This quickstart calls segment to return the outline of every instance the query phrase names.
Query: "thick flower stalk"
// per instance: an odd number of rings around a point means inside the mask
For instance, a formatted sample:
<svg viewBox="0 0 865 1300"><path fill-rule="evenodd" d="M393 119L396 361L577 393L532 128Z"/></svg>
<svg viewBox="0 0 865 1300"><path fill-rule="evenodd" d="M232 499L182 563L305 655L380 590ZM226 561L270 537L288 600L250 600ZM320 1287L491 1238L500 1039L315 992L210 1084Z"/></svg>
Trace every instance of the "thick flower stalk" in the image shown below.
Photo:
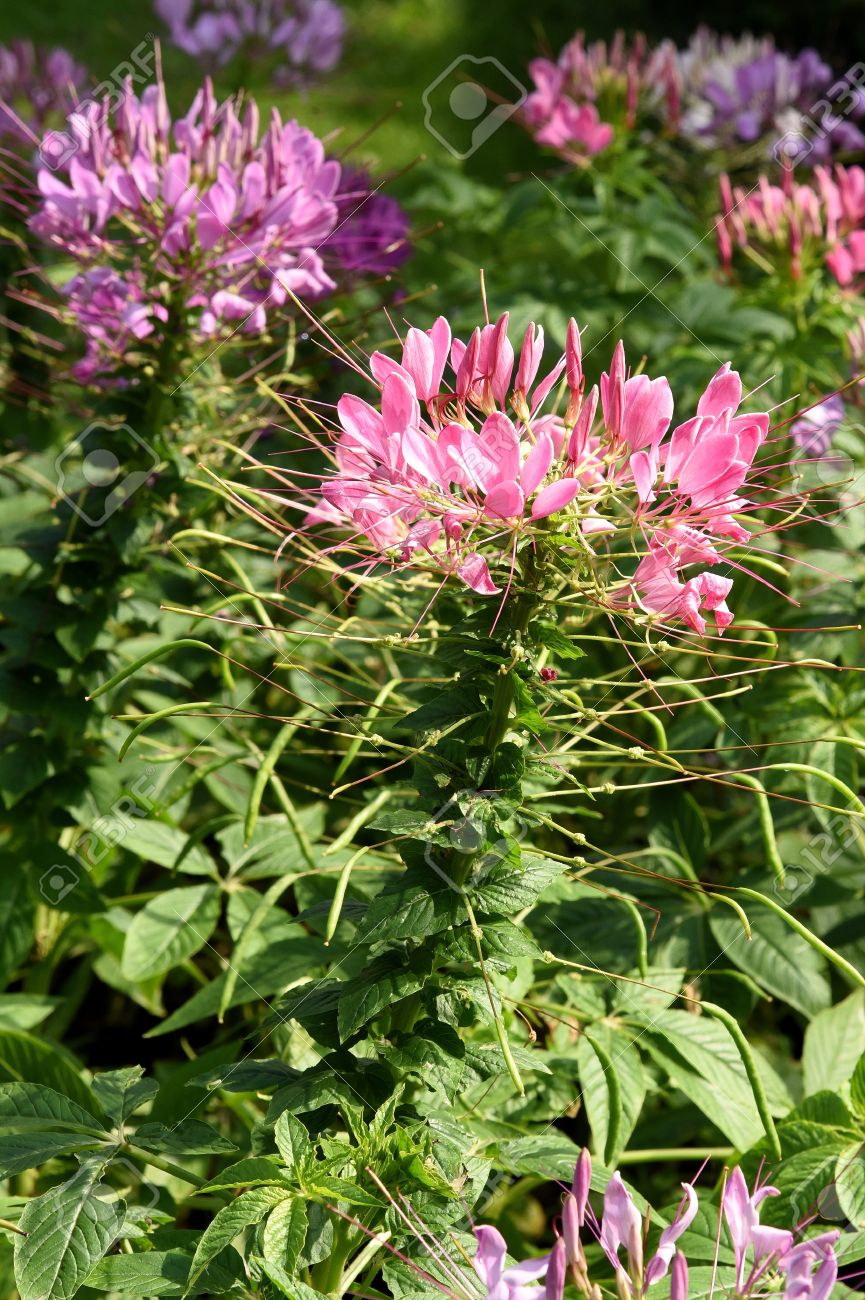
<svg viewBox="0 0 865 1300"><path fill-rule="evenodd" d="M219 69L238 57L253 63L271 62L275 81L283 85L303 84L313 76L332 70L341 58L345 26L342 8L332 0L161 0L155 0L156 11L167 25L171 41L211 70Z"/></svg>
<svg viewBox="0 0 865 1300"><path fill-rule="evenodd" d="M309 522L336 524L362 558L396 567L417 566L454 577L482 596L508 595L518 570L556 568L557 557L567 556L588 602L683 623L702 634L709 612L721 632L733 619L726 602L733 580L712 570L722 565L727 548L751 538L739 517L756 508L747 495L761 492L761 472L754 460L770 429L767 413L739 414L743 390L738 374L725 364L710 382L694 413L671 430L674 402L668 380L628 372L621 342L598 388L585 392L579 330L571 320L566 352L541 379L544 332L530 324L517 359L507 334L508 315L475 330L467 342L455 338L443 316L427 331L409 328L399 362L379 351L370 358L371 380L380 392L375 406L352 394L340 398L334 441L326 446L334 468L302 493L311 504ZM566 395L566 409L560 414L546 406L558 386Z"/></svg>
<svg viewBox="0 0 865 1300"><path fill-rule="evenodd" d="M791 58L778 50L772 37L756 38L749 34L738 37L722 36L702 26L678 56L682 83L682 132L704 147L741 150L743 146L756 146L763 156L769 156L780 140L804 132L808 115L836 78L832 70L811 47ZM832 129L821 138L807 132L807 150L803 150L803 161L824 162L837 153L865 147L865 137L856 122L865 116L865 93L852 86L848 116L838 117Z"/></svg>
<svg viewBox="0 0 865 1300"><path fill-rule="evenodd" d="M62 286L68 311L85 336L86 351L75 372L83 382L139 382L134 364L151 363L175 372L178 339L200 344L235 334L261 335L290 310L295 297L315 299L331 292L350 274L333 239L359 215L370 196L353 172L344 178L339 162L327 158L322 142L295 121L283 122L276 110L262 135L255 100L217 102L208 79L183 117L171 120L161 77L138 98L128 85L116 112L108 104L88 116L72 114L68 130L79 146L62 172L41 168L36 176L41 199L29 225L41 240L77 264L77 273ZM380 265L383 249L393 249L393 219L386 229L367 231L361 255L354 249L350 273Z"/></svg>
<svg viewBox="0 0 865 1300"><path fill-rule="evenodd" d="M609 44L602 41L587 44L581 32L563 48L556 62L546 58L534 59L528 68L535 87L526 100L523 120L537 141L578 163L606 150L618 131L629 131L649 116L676 121L679 98L679 84L675 47L668 41L651 50L641 35L629 45L620 31Z"/></svg>

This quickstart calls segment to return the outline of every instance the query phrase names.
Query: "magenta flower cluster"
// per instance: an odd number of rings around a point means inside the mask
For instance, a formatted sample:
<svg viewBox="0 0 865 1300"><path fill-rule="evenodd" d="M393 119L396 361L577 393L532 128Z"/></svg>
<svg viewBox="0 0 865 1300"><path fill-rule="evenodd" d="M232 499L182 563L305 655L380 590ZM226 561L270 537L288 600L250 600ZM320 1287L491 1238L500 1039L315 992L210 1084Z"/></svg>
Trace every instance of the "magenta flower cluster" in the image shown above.
<svg viewBox="0 0 865 1300"><path fill-rule="evenodd" d="M826 162L839 153L865 148L865 136L857 123L865 117L865 85L837 78L815 50L808 48L791 57L778 50L772 38L722 36L702 26L680 51L668 39L651 48L641 36L628 45L620 32L609 46L600 41L588 46L580 33L563 48L556 61L540 57L529 65L535 88L527 100L522 118L538 142L579 163L608 148L618 132L649 125L708 148L721 148L737 154L750 147L765 157L785 148L789 161ZM827 117L819 108L833 82L840 97L837 109ZM817 131L810 124L813 112L820 118Z"/></svg>
<svg viewBox="0 0 865 1300"><path fill-rule="evenodd" d="M632 130L640 116L650 113L675 121L678 110L679 86L675 47L667 40L651 51L642 36L628 44L620 31L609 45L601 40L587 45L581 32L563 48L556 62L546 58L534 59L528 68L535 87L524 106L524 121L537 141L578 162L604 151L613 141L618 124Z"/></svg>
<svg viewBox="0 0 865 1300"><path fill-rule="evenodd" d="M614 1272L619 1300L640 1300L669 1274L670 1300L689 1300L689 1272L686 1256L678 1245L697 1215L698 1199L693 1185L682 1183L684 1197L672 1222L662 1230L653 1254L647 1258L646 1239L650 1218L641 1214L618 1171L607 1182L600 1219L596 1217L589 1200L592 1161L584 1149L577 1164L572 1186L565 1196L552 1250L547 1255L508 1265L506 1241L495 1227L482 1226L475 1229L477 1247L472 1266L486 1289L487 1300L561 1300L568 1277L587 1300L600 1300L602 1289L592 1282L583 1243L597 1241ZM833 1230L797 1240L794 1232L761 1224L759 1208L764 1199L777 1195L777 1189L762 1183L749 1193L742 1171L736 1167L725 1183L720 1210L734 1255L733 1289L740 1300L755 1300L767 1294L777 1294L780 1300L828 1300L838 1278L838 1263L834 1249L840 1232ZM461 1300L471 1290L453 1286L441 1288Z"/></svg>
<svg viewBox="0 0 865 1300"><path fill-rule="evenodd" d="M338 401L339 426L329 450L335 465L317 487L302 494L314 503L307 520L334 524L374 562L429 567L454 576L480 595L492 595L510 586L520 545L542 546L545 531L555 531L559 548L594 554L597 564L595 591L605 587L609 604L705 631L708 611L721 632L733 619L726 602L733 580L710 571L723 562L723 546L749 540L750 534L734 516L753 508L739 490L759 484L753 459L769 433L768 414L739 414L743 388L738 374L725 365L714 375L692 416L672 429L674 399L667 379L629 374L621 342L600 385L585 393L579 330L571 320L565 354L539 379L544 350L543 329L528 326L518 360L507 335L508 314L459 340L443 316L427 331L409 328L399 361L376 351L369 365L380 398L375 405L349 394ZM563 378L568 397L565 413L544 410L547 399ZM607 577L619 556L642 556L632 574Z"/></svg>
<svg viewBox="0 0 865 1300"><path fill-rule="evenodd" d="M295 121L283 122L275 110L262 135L255 100L217 102L208 79L185 115L172 121L161 79L137 97L128 85L115 111L106 105L69 118L68 132L76 147L62 172L40 167L37 176L40 199L30 227L45 243L77 262L77 273L63 286L68 308L86 338L87 352L75 371L82 381L105 380L141 358L136 349L146 340L152 348L169 334L199 341L235 333L260 334L291 305L292 296L315 299L334 290L341 276L380 267L383 258L406 256L405 223L399 225L400 246L395 248L395 216L361 218L370 195L354 174L344 178L339 162L327 159L322 142ZM351 261L341 261L340 230L356 230Z"/></svg>
<svg viewBox="0 0 865 1300"><path fill-rule="evenodd" d="M858 290L865 267L865 168L836 165L833 169L818 166L810 183L795 183L789 171L783 172L783 185L772 184L765 175L760 177L756 186L732 186L725 174L720 181L722 211L716 225L721 262L729 270L735 250L753 248L776 263L778 252L788 254L792 278L800 278L806 265L815 261L826 267L842 287Z"/></svg>
<svg viewBox="0 0 865 1300"><path fill-rule="evenodd" d="M167 25L172 42L212 70L222 67L238 57L257 62L275 58L274 77L281 84L294 84L334 68L341 57L345 26L342 8L332 0L155 0L156 11Z"/></svg>

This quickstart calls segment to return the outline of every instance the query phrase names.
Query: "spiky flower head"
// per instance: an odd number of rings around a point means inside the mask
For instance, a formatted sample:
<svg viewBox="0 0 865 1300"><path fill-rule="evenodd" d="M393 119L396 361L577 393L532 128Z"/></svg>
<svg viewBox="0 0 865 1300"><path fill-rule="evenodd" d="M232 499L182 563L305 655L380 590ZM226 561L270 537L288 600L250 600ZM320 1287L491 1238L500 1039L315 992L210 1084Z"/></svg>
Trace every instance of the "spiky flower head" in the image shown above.
<svg viewBox="0 0 865 1300"><path fill-rule="evenodd" d="M77 263L76 273L63 287L69 311L86 337L86 355L76 370L82 380L135 378L135 369L169 338L222 339L234 334L258 335L291 310L294 296L313 300L333 291L349 271L333 238L361 212L370 195L352 173L345 187L340 163L327 157L322 141L296 121L283 122L276 109L262 134L255 100L217 100L207 79L184 116L172 120L161 76L139 96L128 83L117 107L105 102L86 114L72 113L68 129L77 146L63 169L38 169L39 205L29 224L39 239ZM373 240L366 261L356 257L351 271L376 261Z"/></svg>
<svg viewBox="0 0 865 1300"><path fill-rule="evenodd" d="M691 415L672 429L674 402L668 379L629 373L621 342L598 388L585 392L578 325L571 321L565 355L543 374L544 331L530 324L517 359L504 315L460 340L443 316L428 330L409 327L399 361L379 351L371 356L368 376L378 393L374 404L350 393L338 400L336 429L322 444L332 468L313 483L288 480L296 504L308 503L307 522L332 525L359 562L421 569L456 579L481 596L507 595L527 563L569 576L588 601L705 631L708 612L721 632L733 619L726 602L733 580L722 567L729 547L751 541L741 518L752 512L764 488L755 459L769 432L766 412L741 413L742 383L726 363L710 382ZM559 414L552 399L558 392L566 409Z"/></svg>

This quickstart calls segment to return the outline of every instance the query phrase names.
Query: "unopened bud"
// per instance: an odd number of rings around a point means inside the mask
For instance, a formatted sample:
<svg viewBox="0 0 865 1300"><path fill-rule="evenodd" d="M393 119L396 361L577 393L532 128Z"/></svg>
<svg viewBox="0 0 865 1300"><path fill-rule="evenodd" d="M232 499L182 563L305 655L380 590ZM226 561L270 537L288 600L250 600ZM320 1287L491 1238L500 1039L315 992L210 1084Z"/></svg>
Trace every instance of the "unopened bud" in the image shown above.
<svg viewBox="0 0 865 1300"><path fill-rule="evenodd" d="M584 1147L581 1151L576 1164L572 1188L572 1194L576 1204L579 1225L583 1226L585 1222L585 1213L590 1189L592 1168L589 1150ZM581 834L574 837L577 842L585 844L585 836Z"/></svg>
<svg viewBox="0 0 865 1300"><path fill-rule="evenodd" d="M545 1281L544 1300L562 1300L564 1290L566 1271L566 1253L564 1239L559 1238L551 1251Z"/></svg>
<svg viewBox="0 0 865 1300"><path fill-rule="evenodd" d="M685 1256L678 1250L673 1259L671 1275L670 1300L687 1300L688 1292L688 1268Z"/></svg>

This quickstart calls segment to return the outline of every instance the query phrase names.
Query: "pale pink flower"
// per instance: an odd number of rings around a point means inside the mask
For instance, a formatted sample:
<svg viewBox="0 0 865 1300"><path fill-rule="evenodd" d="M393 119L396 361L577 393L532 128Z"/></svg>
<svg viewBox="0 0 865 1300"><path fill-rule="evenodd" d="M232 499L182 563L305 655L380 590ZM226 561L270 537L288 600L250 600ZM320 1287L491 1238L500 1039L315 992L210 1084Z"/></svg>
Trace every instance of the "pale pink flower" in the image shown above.
<svg viewBox="0 0 865 1300"><path fill-rule="evenodd" d="M518 549L553 535L562 548L584 551L591 538L600 591L606 586L609 605L705 631L707 612L722 632L733 618L726 602L733 580L710 571L723 563L723 546L751 536L733 515L753 507L743 493L754 473L754 459L768 432L767 414L740 415L742 388L739 376L725 364L711 380L692 417L672 430L673 398L667 379L629 374L621 342L600 385L585 393L579 333L574 321L568 327L565 354L542 376L543 334L532 324L525 333L516 370L505 314L461 340L442 316L427 331L409 326L399 358L378 352L370 358L371 377L379 392L375 405L353 394L343 396L336 407L339 425L331 451L334 467L314 493L308 522L342 524L355 537L363 537L380 560L396 565L421 564L455 576L479 595L507 589ZM612 566L628 535L641 557L631 577L611 578ZM542 408L562 373L569 396L564 416Z"/></svg>

